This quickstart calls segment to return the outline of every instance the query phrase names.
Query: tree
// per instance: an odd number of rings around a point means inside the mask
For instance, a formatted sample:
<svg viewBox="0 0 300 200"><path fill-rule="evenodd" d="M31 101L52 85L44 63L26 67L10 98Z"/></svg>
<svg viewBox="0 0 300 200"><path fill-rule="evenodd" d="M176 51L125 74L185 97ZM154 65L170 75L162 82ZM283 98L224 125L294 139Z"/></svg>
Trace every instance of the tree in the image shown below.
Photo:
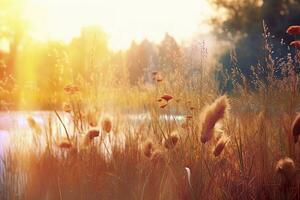
<svg viewBox="0 0 300 200"><path fill-rule="evenodd" d="M158 48L159 50L159 66L165 71L171 71L180 67L182 67L183 59L183 55L180 47L177 43L175 39L167 33L166 33L164 38Z"/></svg>
<svg viewBox="0 0 300 200"><path fill-rule="evenodd" d="M234 0L210 0L222 16L217 15L212 21L219 39L225 41L233 43L235 47L237 60L237 65L242 73L248 78L250 78L251 70L251 65L256 65L260 60L262 65L264 65L263 57L265 56L265 51L264 47L265 39L262 35L264 31L263 21L273 37L268 38L275 51L272 56L277 57L284 57L288 51L287 44L293 39L285 33L288 26L294 24L300 24L299 17L300 9L300 5L299 1L291 0L250 0L246 1ZM228 50L221 58L221 62L223 65L222 73L227 71L231 72L231 56ZM287 43L285 44L282 43L282 38ZM225 86L227 90L231 88Z"/></svg>

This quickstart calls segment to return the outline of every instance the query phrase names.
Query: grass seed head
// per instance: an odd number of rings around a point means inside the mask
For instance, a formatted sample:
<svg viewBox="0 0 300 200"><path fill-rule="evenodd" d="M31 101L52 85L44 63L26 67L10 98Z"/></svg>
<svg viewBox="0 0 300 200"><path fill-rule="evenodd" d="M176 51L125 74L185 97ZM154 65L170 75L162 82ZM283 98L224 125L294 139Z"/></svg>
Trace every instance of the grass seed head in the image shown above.
<svg viewBox="0 0 300 200"><path fill-rule="evenodd" d="M229 108L229 104L227 96L224 95L219 98L212 104L206 108L203 114L202 119L202 125L201 138L200 138L202 143L205 143L209 141L212 137L214 133L214 129L215 125L219 120L223 119L227 112Z"/></svg>
<svg viewBox="0 0 300 200"><path fill-rule="evenodd" d="M102 120L102 129L105 133L109 133L111 131L112 127L112 123L110 119L108 118L106 118Z"/></svg>

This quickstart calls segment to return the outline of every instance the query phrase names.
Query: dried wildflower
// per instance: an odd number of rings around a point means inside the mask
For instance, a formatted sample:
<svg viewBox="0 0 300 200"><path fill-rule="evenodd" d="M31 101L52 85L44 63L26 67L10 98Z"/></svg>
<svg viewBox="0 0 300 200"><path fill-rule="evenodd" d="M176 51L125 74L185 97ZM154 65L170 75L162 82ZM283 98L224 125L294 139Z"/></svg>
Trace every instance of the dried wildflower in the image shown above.
<svg viewBox="0 0 300 200"><path fill-rule="evenodd" d="M168 102L169 101L174 98L170 95L166 94L161 97L161 98Z"/></svg>
<svg viewBox="0 0 300 200"><path fill-rule="evenodd" d="M296 25L292 26L289 26L286 32L291 35L300 35L300 26Z"/></svg>
<svg viewBox="0 0 300 200"><path fill-rule="evenodd" d="M190 110L195 110L196 109L193 105L192 107L191 105Z"/></svg>
<svg viewBox="0 0 300 200"><path fill-rule="evenodd" d="M294 142L297 143L299 135L300 135L300 114L296 116L295 120L294 120L291 128L293 136L294 136Z"/></svg>
<svg viewBox="0 0 300 200"><path fill-rule="evenodd" d="M294 41L290 43L290 45L296 48L300 48L300 41L298 40L296 41Z"/></svg>
<svg viewBox="0 0 300 200"><path fill-rule="evenodd" d="M108 118L106 118L102 120L102 129L104 132L109 133L111 131L112 127L112 123L110 119Z"/></svg>
<svg viewBox="0 0 300 200"><path fill-rule="evenodd" d="M175 100L177 101L176 102L178 103L182 100L179 98Z"/></svg>
<svg viewBox="0 0 300 200"><path fill-rule="evenodd" d="M289 157L285 157L285 158L279 160L276 165L276 172L282 175L286 180L288 182L292 181L294 177L296 170L294 161L290 158Z"/></svg>
<svg viewBox="0 0 300 200"><path fill-rule="evenodd" d="M158 98L157 100L158 102L162 102L163 99L162 98Z"/></svg>
<svg viewBox="0 0 300 200"><path fill-rule="evenodd" d="M229 138L226 136L222 135L220 139L218 141L213 152L214 156L216 156L216 157L220 155L228 142L229 142Z"/></svg>
<svg viewBox="0 0 300 200"><path fill-rule="evenodd" d="M77 92L79 92L79 90L78 86L71 84L69 84L64 87L64 91L69 94L73 94Z"/></svg>
<svg viewBox="0 0 300 200"><path fill-rule="evenodd" d="M163 146L167 149L169 150L174 148L176 145L179 139L178 135L176 134L174 134L168 137L168 138L163 140Z"/></svg>
<svg viewBox="0 0 300 200"><path fill-rule="evenodd" d="M208 106L204 112L202 124L201 138L201 142L204 143L208 142L212 137L214 132L214 128L216 123L225 116L226 113L229 108L229 105L227 97L224 95L217 99L212 105Z"/></svg>
<svg viewBox="0 0 300 200"><path fill-rule="evenodd" d="M68 113L72 111L72 108L70 104L66 103L64 103L63 108L64 112L68 112Z"/></svg>
<svg viewBox="0 0 300 200"><path fill-rule="evenodd" d="M148 140L143 144L142 149L143 153L146 157L150 158L152 155L153 149L154 151L154 146L152 141L150 140Z"/></svg>

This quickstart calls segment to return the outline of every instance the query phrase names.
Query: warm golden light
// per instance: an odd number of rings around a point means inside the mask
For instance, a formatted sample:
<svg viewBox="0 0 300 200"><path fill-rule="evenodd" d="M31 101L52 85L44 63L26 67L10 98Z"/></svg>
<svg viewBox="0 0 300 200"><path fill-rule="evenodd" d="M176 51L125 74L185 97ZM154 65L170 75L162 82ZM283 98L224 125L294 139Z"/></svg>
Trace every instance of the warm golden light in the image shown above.
<svg viewBox="0 0 300 200"><path fill-rule="evenodd" d="M54 38L68 41L73 37L79 34L81 27L91 25L100 25L108 35L110 49L123 49L128 47L133 39L139 41L145 38L155 42L159 42L163 38L165 33L167 32L174 36L179 42L187 39L197 32L207 32L207 26L200 26L203 22L211 13L211 9L206 0L112 0L31 0L31 4L27 8L29 16L35 28L33 32L37 38L43 39Z"/></svg>

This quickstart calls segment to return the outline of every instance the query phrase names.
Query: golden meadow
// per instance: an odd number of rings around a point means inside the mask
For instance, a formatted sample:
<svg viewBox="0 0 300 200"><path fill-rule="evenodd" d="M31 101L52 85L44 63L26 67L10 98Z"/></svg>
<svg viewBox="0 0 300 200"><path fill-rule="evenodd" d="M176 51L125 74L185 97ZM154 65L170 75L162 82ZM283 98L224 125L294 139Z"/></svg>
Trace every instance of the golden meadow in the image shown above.
<svg viewBox="0 0 300 200"><path fill-rule="evenodd" d="M89 34L91 30L82 31L82 38L75 39L66 53L61 43L48 43L47 47L51 51L42 51L45 46L32 42L27 46L29 50L18 59L16 77L10 75L3 61L1 68L1 106L3 115L9 115L15 109L25 110L27 128L23 129L17 125L11 127L9 144L3 148L1 158L0 199L19 200L110 199L147 200L250 199L300 199L299 172L299 151L300 117L296 115L299 107L299 78L295 71L296 67L300 64L299 41L293 41L289 46L296 52L277 59L272 56L273 51L268 30L264 27L264 65L251 66L251 80L241 73L234 50L231 54L232 71L222 74L225 81L231 81L233 90L228 92L221 91L215 73L214 62L207 62L205 45L201 46L200 57L197 73L191 72L184 66L194 61L187 57L182 57L178 45L174 54L166 56L165 67L159 67L154 64L141 71L137 66L124 61L125 56L143 63L146 58L133 49L139 45L133 43L132 51L109 54L106 48L96 48L86 49L84 57L77 50L95 42ZM292 35L300 35L300 26L291 26L286 33ZM174 43L171 36L167 34L159 49ZM118 65L131 66L131 74L129 68L118 69ZM281 76L273 75L280 66ZM105 37L96 29L97 37ZM33 109L44 110L37 113L29 111ZM38 62L44 68L34 68ZM104 46L105 40L96 40ZM151 45L145 40L142 45ZM99 60L97 55L105 55ZM53 72L47 66L53 66ZM95 28L91 28L94 35ZM42 57L46 59L34 60Z"/></svg>

